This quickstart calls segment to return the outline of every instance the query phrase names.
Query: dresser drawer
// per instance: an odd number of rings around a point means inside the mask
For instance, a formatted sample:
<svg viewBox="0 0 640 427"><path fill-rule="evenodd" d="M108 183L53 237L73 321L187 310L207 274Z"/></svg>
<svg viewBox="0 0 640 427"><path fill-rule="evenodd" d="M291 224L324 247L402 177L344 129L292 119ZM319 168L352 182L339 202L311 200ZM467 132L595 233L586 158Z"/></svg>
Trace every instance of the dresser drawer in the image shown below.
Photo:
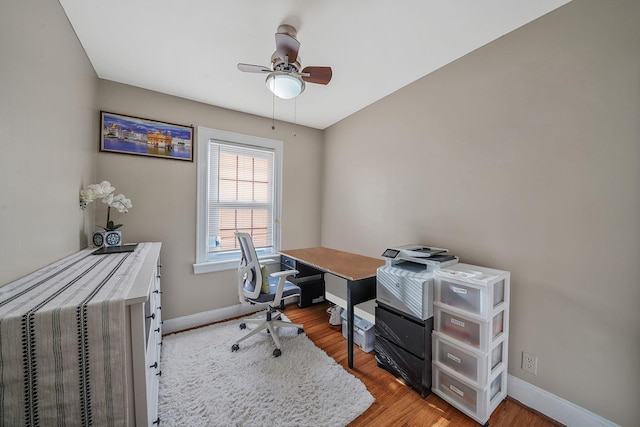
<svg viewBox="0 0 640 427"><path fill-rule="evenodd" d="M435 330L455 340L459 341L483 352L488 352L492 345L494 343L504 335L506 336L508 319L506 317L507 310L498 311L490 320L484 320L480 318L449 309L439 303L434 303L434 310Z"/></svg>
<svg viewBox="0 0 640 427"><path fill-rule="evenodd" d="M499 372L487 387L483 388L479 388L450 372L437 363L433 364L433 378L432 391L480 423L485 424L492 412L506 396L506 385L507 375L504 369Z"/></svg>
<svg viewBox="0 0 640 427"><path fill-rule="evenodd" d="M473 382L479 387L486 385L491 377L502 368L506 367L507 361L507 346L504 340L500 340L494 344L488 353L467 349L447 339L445 335L435 332L432 337L433 341L433 361L448 368L463 377Z"/></svg>

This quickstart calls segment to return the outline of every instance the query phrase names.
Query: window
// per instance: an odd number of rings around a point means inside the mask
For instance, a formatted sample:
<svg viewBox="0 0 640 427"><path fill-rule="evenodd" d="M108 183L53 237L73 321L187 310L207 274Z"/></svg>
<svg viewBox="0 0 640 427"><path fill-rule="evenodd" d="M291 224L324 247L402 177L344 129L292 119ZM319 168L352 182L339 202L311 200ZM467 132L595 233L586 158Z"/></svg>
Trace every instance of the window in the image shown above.
<svg viewBox="0 0 640 427"><path fill-rule="evenodd" d="M234 234L236 230L251 234L258 256L262 258L277 255L280 241L279 221L281 204L281 182L282 142L198 127L198 199L195 273L201 273L236 268L240 253Z"/></svg>

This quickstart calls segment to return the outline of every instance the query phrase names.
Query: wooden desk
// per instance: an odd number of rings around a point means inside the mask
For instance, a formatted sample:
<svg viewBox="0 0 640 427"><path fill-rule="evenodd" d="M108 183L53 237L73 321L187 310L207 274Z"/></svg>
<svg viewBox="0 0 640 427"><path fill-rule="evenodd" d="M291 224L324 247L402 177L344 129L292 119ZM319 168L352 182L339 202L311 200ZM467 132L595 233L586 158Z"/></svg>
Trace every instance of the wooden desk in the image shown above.
<svg viewBox="0 0 640 427"><path fill-rule="evenodd" d="M297 261L347 280L347 309L348 339L348 367L353 369L354 305L376 298L376 276L377 268L384 265L384 261L377 259L323 247L288 250L281 250L281 254L291 257Z"/></svg>

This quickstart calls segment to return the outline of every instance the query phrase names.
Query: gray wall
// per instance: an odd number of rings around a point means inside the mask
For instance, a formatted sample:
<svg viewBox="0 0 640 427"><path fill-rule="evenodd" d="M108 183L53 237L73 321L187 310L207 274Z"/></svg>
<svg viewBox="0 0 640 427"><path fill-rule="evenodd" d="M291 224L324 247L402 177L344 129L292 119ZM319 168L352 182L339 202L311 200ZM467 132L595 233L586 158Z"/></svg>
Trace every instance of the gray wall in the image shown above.
<svg viewBox="0 0 640 427"><path fill-rule="evenodd" d="M389 245L420 243L449 248L465 262L512 271L509 373L622 425L636 425L640 416L640 371L637 366L640 343L640 131L640 1L577 0L444 67L327 129L321 244L376 257ZM538 373L536 377L519 369L522 350L538 356Z"/></svg>
<svg viewBox="0 0 640 427"><path fill-rule="evenodd" d="M132 199L133 207L129 213L117 216L118 221L124 224L122 229L124 242L149 241L162 241L163 287L163 317L170 319L238 304L235 269L225 272L194 275L196 224L196 162L189 162L101 152L98 156L98 180L108 179L121 193ZM271 130L272 120L216 107L100 79L99 90L99 106L101 110L187 125L201 126L283 141L283 187L282 248L317 246L320 242L320 185L322 181L322 131L276 122L276 130ZM97 212L96 220L99 225L107 220L104 209Z"/></svg>
<svg viewBox="0 0 640 427"><path fill-rule="evenodd" d="M79 209L78 190L94 180L96 167L97 91L98 79L62 9L57 1L2 1L0 5L0 139L3 148L0 160L0 284L4 284L86 246L86 231L93 229L93 215L91 209L85 213Z"/></svg>

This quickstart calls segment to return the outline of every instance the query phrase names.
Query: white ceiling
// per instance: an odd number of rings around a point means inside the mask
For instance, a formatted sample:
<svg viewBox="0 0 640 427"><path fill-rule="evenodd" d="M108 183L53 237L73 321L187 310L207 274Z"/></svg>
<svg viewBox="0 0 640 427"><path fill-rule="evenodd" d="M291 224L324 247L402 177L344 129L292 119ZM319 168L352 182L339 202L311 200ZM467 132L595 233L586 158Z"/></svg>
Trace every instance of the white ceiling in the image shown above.
<svg viewBox="0 0 640 427"><path fill-rule="evenodd" d="M275 112L275 119L323 129L435 70L570 1L566 0L232 0L109 0L59 0L65 11L98 76L102 78L230 109L270 118ZM274 99L264 84L266 75L243 73L236 68L238 62L269 66L275 47L274 34L280 24L290 24L298 29L297 37L301 44L299 54L302 66L332 66L333 78L329 85L308 84L304 93L294 100Z"/></svg>

